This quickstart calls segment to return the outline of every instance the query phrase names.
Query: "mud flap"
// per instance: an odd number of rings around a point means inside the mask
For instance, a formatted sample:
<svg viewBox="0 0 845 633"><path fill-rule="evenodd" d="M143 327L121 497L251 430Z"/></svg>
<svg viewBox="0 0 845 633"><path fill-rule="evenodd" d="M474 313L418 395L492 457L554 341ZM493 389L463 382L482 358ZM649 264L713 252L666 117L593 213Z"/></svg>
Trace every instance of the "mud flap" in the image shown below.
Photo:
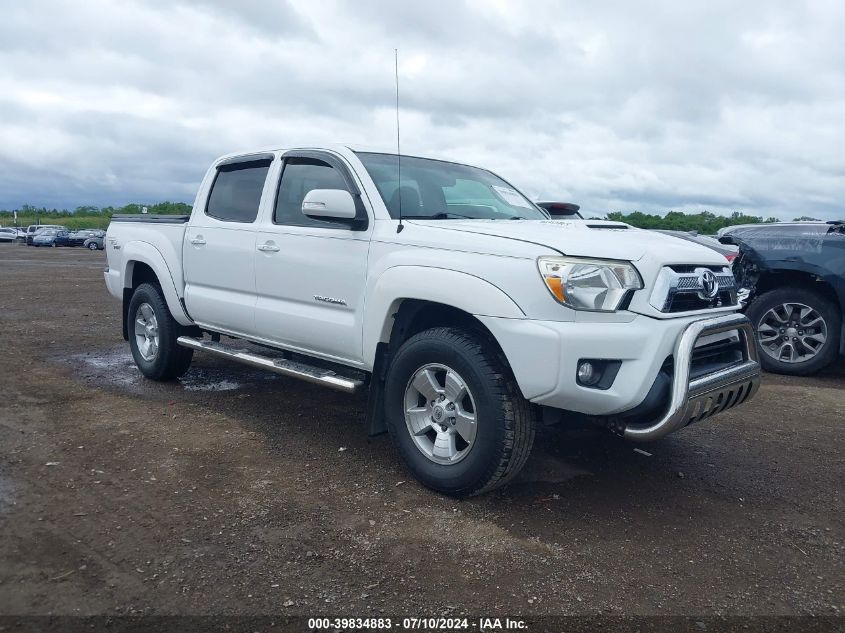
<svg viewBox="0 0 845 633"><path fill-rule="evenodd" d="M365 424L368 437L378 436L387 432L386 421L384 411L384 388L388 363L387 344L380 343L376 353L376 358L369 387L366 409Z"/></svg>

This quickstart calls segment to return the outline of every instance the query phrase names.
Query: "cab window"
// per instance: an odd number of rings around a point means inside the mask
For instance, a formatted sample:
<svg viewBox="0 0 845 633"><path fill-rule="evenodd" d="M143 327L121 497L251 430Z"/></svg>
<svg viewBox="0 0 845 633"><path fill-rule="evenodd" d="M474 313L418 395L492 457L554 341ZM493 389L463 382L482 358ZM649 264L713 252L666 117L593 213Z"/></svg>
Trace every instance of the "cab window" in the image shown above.
<svg viewBox="0 0 845 633"><path fill-rule="evenodd" d="M219 167L207 203L206 214L219 220L230 222L249 223L254 222L257 216L264 186L271 160L257 160L223 165Z"/></svg>
<svg viewBox="0 0 845 633"><path fill-rule="evenodd" d="M307 193L315 189L335 189L348 190L342 174L327 163L318 159L302 157L286 159L279 187L273 218L275 224L298 226L320 226L337 228L337 223L310 218L303 214L301 209L303 200Z"/></svg>

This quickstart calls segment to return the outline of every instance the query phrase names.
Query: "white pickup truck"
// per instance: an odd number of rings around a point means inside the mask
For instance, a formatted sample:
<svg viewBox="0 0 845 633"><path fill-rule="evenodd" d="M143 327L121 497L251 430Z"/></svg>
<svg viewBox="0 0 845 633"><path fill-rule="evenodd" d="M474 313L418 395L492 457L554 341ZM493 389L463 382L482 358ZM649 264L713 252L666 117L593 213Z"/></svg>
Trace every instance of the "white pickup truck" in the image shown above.
<svg viewBox="0 0 845 633"><path fill-rule="evenodd" d="M525 464L539 424L593 422L634 441L651 441L749 400L758 388L760 373L751 325L738 311L735 282L724 256L702 246L608 221L554 220L509 183L489 171L464 164L339 147L264 150L223 156L212 164L202 182L190 216L115 216L107 232L105 281L111 294L122 301L123 331L141 373L154 380L173 379L187 372L195 349L348 392L369 389L365 428L372 435L388 430L404 463L423 484L454 497L478 494L508 482Z"/></svg>

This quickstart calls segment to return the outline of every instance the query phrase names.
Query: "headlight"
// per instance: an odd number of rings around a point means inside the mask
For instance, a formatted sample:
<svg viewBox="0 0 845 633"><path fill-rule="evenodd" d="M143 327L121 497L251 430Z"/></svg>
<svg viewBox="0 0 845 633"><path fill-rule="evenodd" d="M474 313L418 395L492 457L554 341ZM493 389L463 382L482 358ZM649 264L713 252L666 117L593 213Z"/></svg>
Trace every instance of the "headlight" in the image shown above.
<svg viewBox="0 0 845 633"><path fill-rule="evenodd" d="M556 300L572 309L611 312L617 310L629 292L643 288L643 283L637 271L630 263L611 260L597 260L563 257L539 257L538 262L540 273L547 287Z"/></svg>

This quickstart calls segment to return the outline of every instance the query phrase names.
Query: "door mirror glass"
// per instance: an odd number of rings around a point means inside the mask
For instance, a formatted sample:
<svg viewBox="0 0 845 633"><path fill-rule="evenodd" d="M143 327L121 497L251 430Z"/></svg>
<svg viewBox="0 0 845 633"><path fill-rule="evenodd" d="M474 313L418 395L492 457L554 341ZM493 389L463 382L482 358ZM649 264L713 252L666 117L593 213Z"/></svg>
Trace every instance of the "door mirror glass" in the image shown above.
<svg viewBox="0 0 845 633"><path fill-rule="evenodd" d="M346 190L334 189L313 189L306 194L303 200L301 208L303 214L311 218L332 219L354 219L356 215L355 203L351 194Z"/></svg>

